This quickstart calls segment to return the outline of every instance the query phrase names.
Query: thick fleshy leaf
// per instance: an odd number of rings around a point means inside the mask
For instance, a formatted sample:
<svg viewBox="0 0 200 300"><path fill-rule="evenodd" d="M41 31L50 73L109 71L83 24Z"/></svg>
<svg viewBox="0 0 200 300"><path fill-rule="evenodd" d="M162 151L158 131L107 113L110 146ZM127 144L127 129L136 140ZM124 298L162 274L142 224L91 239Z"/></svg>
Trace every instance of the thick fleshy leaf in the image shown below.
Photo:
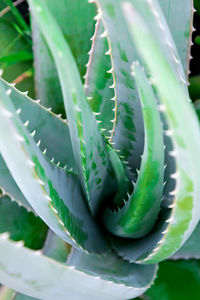
<svg viewBox="0 0 200 300"><path fill-rule="evenodd" d="M10 93L6 93L3 85L0 81L0 133L1 137L0 142L0 147L1 153L14 179L33 208L36 212L54 232L56 232L60 237L68 242L91 251L103 252L108 247L102 233L90 215L88 208L85 204L77 176L54 165L44 156L23 124L20 120L18 114L12 105L10 98Z"/></svg>
<svg viewBox="0 0 200 300"><path fill-rule="evenodd" d="M133 73L140 97L143 112L145 135L145 144L140 169L138 172L138 177L132 193L128 198L123 207L116 212L112 212L111 210L107 209L104 215L104 223L108 231L118 236L125 237L140 238L150 232L158 216L161 204L163 188L164 170L164 155L163 132L163 127L161 122L160 115L157 109L157 101L152 89L148 82L147 77L137 62L133 66Z"/></svg>
<svg viewBox="0 0 200 300"><path fill-rule="evenodd" d="M130 275L133 279L136 276L140 277L135 270L148 268L149 272L149 279L141 277L141 280L133 280L134 287L129 284L119 283L115 281L107 280L93 274L86 272L84 272L75 267L62 264L42 255L36 255L40 253L26 248L20 248L13 242L6 239L6 235L0 235L0 247L1 251L0 262L0 281L4 284L13 288L18 291L27 295L41 299L57 299L62 300L66 299L66 294L71 296L69 297L75 300L84 299L91 300L95 299L100 300L107 300L111 299L122 300L138 296L149 287L153 279L155 270L154 266L140 266L134 265L131 273L130 269ZM23 261L23 269L21 266L21 261ZM146 286L141 287L144 283ZM129 277L129 283L131 280Z"/></svg>
<svg viewBox="0 0 200 300"><path fill-rule="evenodd" d="M115 126L112 131L110 139L115 149L120 151L118 152L122 157L123 161L127 163L127 171L131 179L135 180L137 176L136 169L139 169L144 142L144 136L141 107L133 78L131 75L131 63L137 59L136 52L131 41L130 40L126 24L122 13L120 7L121 0L92 0L89 2L96 3L98 12L95 20L99 20L103 23L105 31L102 37L109 42L109 47L107 50L110 56L112 64L111 65L111 72L113 79L113 83L111 87L114 89L114 100L116 101L115 108Z"/></svg>
<svg viewBox="0 0 200 300"><path fill-rule="evenodd" d="M85 91L92 109L95 114L97 119L104 134L108 139L112 136L116 121L116 105L117 105L115 93L115 87L113 87L113 82L114 78L113 75L111 55L109 47L109 40L104 37L105 29L102 20L97 19L95 27L95 32L92 38L92 45L91 49L89 53L89 59L88 61L86 75L84 76L85 80Z"/></svg>
<svg viewBox="0 0 200 300"><path fill-rule="evenodd" d="M17 202L19 206L20 205L22 205L24 207L29 211L33 211L33 210L30 204L26 199L20 189L16 183L9 170L2 156L0 154L0 188L3 194L8 195L12 200Z"/></svg>
<svg viewBox="0 0 200 300"><path fill-rule="evenodd" d="M29 2L31 11L36 21L50 48L56 64L59 78L62 89L69 127L74 155L80 176L83 189L90 208L93 214L97 213L98 209L102 203L102 200L113 192L112 187L109 183L109 161L106 149L106 145L97 124L96 119L91 110L85 95L83 87L77 67L69 47L65 40L63 35L56 21L44 3L37 0L30 0Z"/></svg>
<svg viewBox="0 0 200 300"><path fill-rule="evenodd" d="M74 266L82 271L95 276L99 276L99 278L112 282L115 282L119 284L133 286L138 288L138 294L143 292L139 290L151 285L155 277L157 269L156 265L151 265L147 266L131 263L128 262L118 257L115 253L110 251L106 255L100 256L95 255L91 254L90 255L86 254L72 248L71 254L67 262L67 266L68 265Z"/></svg>
<svg viewBox="0 0 200 300"><path fill-rule="evenodd" d="M47 228L46 224L42 222L40 218L35 216L32 212L28 212L24 207L20 207L17 203L11 201L8 196L1 196L0 201L0 233L9 232L10 238L14 241L21 241L18 243L24 243L26 247L36 250L42 248L47 232Z"/></svg>
<svg viewBox="0 0 200 300"><path fill-rule="evenodd" d="M65 38L69 44L73 54L77 62L81 76L85 75L86 69L86 64L88 60L88 51L90 50L91 44L90 38L92 37L94 30L94 22L93 18L95 14L95 9L93 6L89 5L87 0L79 0L73 1L67 0L59 0L59 6L54 0L44 0L50 11L55 18L59 25ZM53 58L44 38L43 38L37 25L33 17L32 26L34 46L35 74L37 93L43 104L47 107L52 107L53 112L65 114L62 94L57 72Z"/></svg>
<svg viewBox="0 0 200 300"><path fill-rule="evenodd" d="M168 59L169 54L165 53L160 45L158 36L154 34L144 16L143 12L144 8L151 11L157 7L157 3L154 8L154 2L144 0L139 2L133 0L124 2L123 8L132 37L139 52L146 65L151 76L154 88L159 96L161 103L160 109L164 112L169 128L164 134L170 136L173 143L173 150L171 155L175 157L176 167L176 172L170 176L176 180L176 186L174 190L171 194L175 199L174 203L169 205L171 212L169 217L166 221L166 229L163 231L161 240L153 247L153 252L148 251L140 258L140 262L145 262L150 263L161 260L173 254L189 237L199 221L199 201L200 185L198 179L200 175L200 166L197 165L200 148L200 131L198 121L191 105L188 100L188 97L184 86L180 83L180 79L177 73ZM163 31L168 31L165 23L161 21L157 29L161 36ZM191 120L186 129L182 131L182 125L186 120Z"/></svg>
<svg viewBox="0 0 200 300"><path fill-rule="evenodd" d="M152 300L186 300L190 299L197 300L199 299L200 283L200 273L199 275L200 262L192 260L190 261L181 261L174 262L176 261L166 261L159 264L158 275L154 285L150 288L144 296L145 299Z"/></svg>
<svg viewBox="0 0 200 300"><path fill-rule="evenodd" d="M188 73L191 47L192 43L192 37L193 25L192 27L194 10L193 7L193 0L180 0L176 1L170 0L159 0L160 5L162 9L167 21L173 37L183 66L186 78L188 77Z"/></svg>
<svg viewBox="0 0 200 300"><path fill-rule="evenodd" d="M137 8L140 12L150 30L151 30L153 35L155 35L160 48L165 56L166 61L168 62L173 70L177 74L177 79L181 85L185 88L186 93L188 93L186 77L183 68L177 49L168 25L164 15L157 0L150 0L148 3L148 0L144 0L137 3L134 2L134 0L129 1L138 7ZM143 9L143 5L145 5L145 9Z"/></svg>
<svg viewBox="0 0 200 300"><path fill-rule="evenodd" d="M48 109L42 106L38 100L35 101L28 97L26 93L22 93L6 82L0 78L0 80L5 89L9 91L11 100L16 110L20 111L20 117L27 127L28 131L33 135L36 142L39 142L40 149L45 152L45 154L50 160L51 158L56 165L58 162L61 167L65 167L65 165L68 170L72 168L75 173L76 169L76 165L74 159L69 130L67 122L58 115L54 114Z"/></svg>
<svg viewBox="0 0 200 300"><path fill-rule="evenodd" d="M45 155L55 163L62 167L76 171L76 168L71 143L68 125L66 121L60 118L60 116L54 114L49 110L40 105L38 101L34 101L25 94L17 90L11 85L1 79L0 80L5 89L9 91L11 100L14 105L16 110L20 111L20 117L26 126L30 133L34 134L35 141L39 143L40 149L45 152ZM24 196L15 182L2 157L0 155L0 186L5 193L22 205L28 209L32 209L30 205L26 200Z"/></svg>

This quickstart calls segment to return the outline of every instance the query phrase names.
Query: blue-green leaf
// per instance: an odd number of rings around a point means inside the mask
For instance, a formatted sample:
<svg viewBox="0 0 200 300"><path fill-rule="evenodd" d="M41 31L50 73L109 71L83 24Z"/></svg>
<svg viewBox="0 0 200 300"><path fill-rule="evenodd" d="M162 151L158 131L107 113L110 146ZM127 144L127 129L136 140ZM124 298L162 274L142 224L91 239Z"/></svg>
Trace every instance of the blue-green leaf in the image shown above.
<svg viewBox="0 0 200 300"><path fill-rule="evenodd" d="M50 228L66 241L89 251L101 252L107 250L107 244L100 229L90 215L87 205L85 203L81 188L77 176L58 167L50 162L42 153L21 121L18 115L19 111L16 112L10 100L10 92L6 93L4 86L0 81L0 133L1 137L0 142L0 147L1 153L13 177L26 198L37 213L47 224Z"/></svg>
<svg viewBox="0 0 200 300"><path fill-rule="evenodd" d="M132 297L136 297L145 291L149 286L154 278L155 270L155 266L139 266L134 264L133 266L128 268L130 276L128 280L130 284L126 284L112 280L108 280L105 278L101 278L95 274L88 273L88 272L73 266L59 263L43 255L39 255L39 252L24 248L19 248L14 242L7 240L6 235L0 235L0 247L1 251L0 262L0 281L7 286L11 286L18 291L40 299L47 299L51 300L56 299L62 300L66 299L66 295L70 295L70 298L76 300L82 299L83 300L103 300L114 299L118 300L131 299ZM141 276L137 271L141 269ZM23 269L21 266L21 261L23 261ZM123 275L127 277L127 273ZM118 267L121 265L118 262Z"/></svg>
<svg viewBox="0 0 200 300"><path fill-rule="evenodd" d="M90 208L93 214L97 213L98 209L102 203L104 198L112 193L112 186L108 183L109 179L109 162L105 142L100 132L96 119L91 110L85 95L79 72L69 47L56 21L45 4L37 0L30 0L29 2L31 11L34 16L36 21L50 48L56 65L61 86L65 105L74 155L80 176L83 189Z"/></svg>

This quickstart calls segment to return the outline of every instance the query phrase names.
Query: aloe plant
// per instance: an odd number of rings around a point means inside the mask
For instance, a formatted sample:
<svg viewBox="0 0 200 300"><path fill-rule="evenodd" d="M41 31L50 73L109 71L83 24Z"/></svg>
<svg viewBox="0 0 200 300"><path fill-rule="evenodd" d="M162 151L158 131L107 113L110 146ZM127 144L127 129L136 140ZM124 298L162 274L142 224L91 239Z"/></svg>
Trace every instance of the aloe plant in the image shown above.
<svg viewBox="0 0 200 300"><path fill-rule="evenodd" d="M190 262L161 262L167 259L173 260L200 257L200 248L198 242L200 212L200 162L198 158L200 151L199 104L195 106L197 115L189 97L188 82L193 15L194 11L192 1L148 0L61 0L57 2L50 0L28 0L30 12L31 30L11 0L4 0L0 2L1 12L0 26L10 26L10 36L4 38L6 47L0 47L0 65L2 69L0 81L0 236L0 282L4 285L0 289L0 299L102 299L129 299L139 297L156 297L156 285L151 288L145 296L141 296L153 285L160 261L162 265L157 279L164 283L169 264L187 267ZM170 285L171 300L178 294ZM34 87L39 100L34 100ZM31 89L30 98L24 88Z"/></svg>

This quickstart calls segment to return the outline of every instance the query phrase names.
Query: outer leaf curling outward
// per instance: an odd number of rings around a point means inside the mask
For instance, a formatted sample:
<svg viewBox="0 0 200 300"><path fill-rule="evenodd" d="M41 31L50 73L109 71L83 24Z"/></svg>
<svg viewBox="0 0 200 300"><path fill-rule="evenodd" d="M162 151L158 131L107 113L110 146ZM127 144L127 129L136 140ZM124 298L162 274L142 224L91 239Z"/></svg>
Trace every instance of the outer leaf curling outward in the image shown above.
<svg viewBox="0 0 200 300"><path fill-rule="evenodd" d="M172 138L174 150L170 154L175 157L176 165L176 172L170 177L177 180L175 190L170 193L174 196L174 203L170 204L168 213L169 217L165 217L166 223L159 228L165 228L161 235L161 239L157 239L155 231L145 239L153 244L153 247L144 247L143 254L136 254L136 258L143 263L150 263L161 260L173 254L187 239L193 231L199 220L199 214L200 204L199 200L200 186L198 179L200 175L200 166L198 166L198 157L200 150L200 134L199 125L184 88L180 83L179 78L175 70L168 61L168 55L163 51L158 41L159 39L157 35L153 35L151 29L147 24L143 17L142 8L152 9L153 5L151 0L148 1L144 0L139 2L133 0L124 2L123 7L124 12L131 35L139 52L147 67L149 72L153 78L152 80L154 88L159 96L161 103L160 110L164 111L168 124L169 130L164 133ZM124 250L122 246L120 254L131 257L131 248ZM165 32L166 24L160 23L160 36L165 36ZM182 125L187 120L191 120L187 127L183 132ZM140 244L136 244L133 248L139 248L146 242L142 241ZM161 211L162 215L165 212Z"/></svg>
<svg viewBox="0 0 200 300"><path fill-rule="evenodd" d="M89 211L83 199L83 197L77 176L54 165L44 156L23 124L20 120L18 115L20 111L16 112L10 100L10 91L8 94L0 81L0 104L1 108L0 112L1 116L0 121L0 133L2 137L0 144L0 149L3 157L14 179L33 208L37 213L53 231L66 241L78 247L86 249L88 251L101 252L107 250L107 244L100 230L90 215ZM14 148L17 159L13 159L13 150ZM76 202L72 201L76 198Z"/></svg>
<svg viewBox="0 0 200 300"><path fill-rule="evenodd" d="M67 114L74 155L81 178L81 183L91 210L94 215L97 212L103 198L113 193L113 188L111 183L110 185L109 164L105 142L99 130L96 119L91 110L87 101L77 67L68 45L65 40L62 33L55 20L44 3L37 0L30 0L29 2L32 13L37 21L38 25L50 48L56 64L64 98L64 102ZM66 82L68 83L66 87Z"/></svg>
<svg viewBox="0 0 200 300"><path fill-rule="evenodd" d="M128 274L129 274L127 282L120 278L118 280L108 279L102 276L102 278L92 272L84 271L79 267L62 264L41 254L41 251L33 251L29 249L17 246L18 244L9 240L7 235L3 233L0 237L1 258L0 256L0 279L2 283L8 286L12 286L16 290L27 295L41 299L58 299L62 300L66 299L66 293L70 295L75 300L81 299L86 300L94 300L92 299L103 300L115 299L117 300L130 299L142 294L152 283L155 277L155 266L138 266L134 264L128 267ZM21 263L22 259L25 267L21 268Z"/></svg>
<svg viewBox="0 0 200 300"><path fill-rule="evenodd" d="M135 180L137 176L136 169L139 169L144 143L144 133L142 125L142 118L141 107L133 79L131 75L131 64L137 57L135 54L134 47L130 40L124 19L120 9L120 0L89 0L90 3L95 3L97 7L97 11L96 20L100 20L104 27L103 37L107 39L109 48L106 51L111 59L111 67L110 71L113 76L113 83L110 88L114 88L114 95L113 100L116 101L115 108L116 113L114 123L114 127L111 133L110 141L115 149L119 151L119 154L127 167L127 172L129 175L130 179Z"/></svg>
<svg viewBox="0 0 200 300"><path fill-rule="evenodd" d="M132 193L128 198L123 207L116 212L113 212L109 209L106 210L104 216L104 223L108 231L122 237L137 238L141 238L151 231L160 210L163 190L164 162L163 126L162 125L159 113L157 110L157 103L152 89L148 82L148 80L137 62L133 64L133 73L141 100L144 121L145 137L145 143L140 170L138 172L138 177Z"/></svg>

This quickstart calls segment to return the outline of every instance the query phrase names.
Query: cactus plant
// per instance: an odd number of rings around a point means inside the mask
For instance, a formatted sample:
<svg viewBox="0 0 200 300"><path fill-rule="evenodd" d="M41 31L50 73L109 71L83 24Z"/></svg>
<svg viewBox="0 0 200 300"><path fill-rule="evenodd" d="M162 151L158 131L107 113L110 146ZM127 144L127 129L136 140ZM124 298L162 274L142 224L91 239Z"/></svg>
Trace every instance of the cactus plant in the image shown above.
<svg viewBox="0 0 200 300"><path fill-rule="evenodd" d="M189 63L192 31L193 1L147 0L61 0L57 2L50 0L28 0L31 23L31 31L16 7L17 3L7 0L1 0L0 27L3 40L3 28L8 25L10 36L4 37L4 45L0 47L0 65L2 69L0 81L0 250L0 282L4 285L0 289L0 299L82 299L129 299L142 296L154 282L160 261L162 268L168 265L166 259L199 258L200 250L198 243L200 200L200 162L198 158L200 151L200 130L198 117L189 97L188 88ZM150 289L146 297L156 297L155 290ZM34 87L39 100L34 100ZM30 89L29 97L24 89ZM198 102L195 109L199 113Z"/></svg>

